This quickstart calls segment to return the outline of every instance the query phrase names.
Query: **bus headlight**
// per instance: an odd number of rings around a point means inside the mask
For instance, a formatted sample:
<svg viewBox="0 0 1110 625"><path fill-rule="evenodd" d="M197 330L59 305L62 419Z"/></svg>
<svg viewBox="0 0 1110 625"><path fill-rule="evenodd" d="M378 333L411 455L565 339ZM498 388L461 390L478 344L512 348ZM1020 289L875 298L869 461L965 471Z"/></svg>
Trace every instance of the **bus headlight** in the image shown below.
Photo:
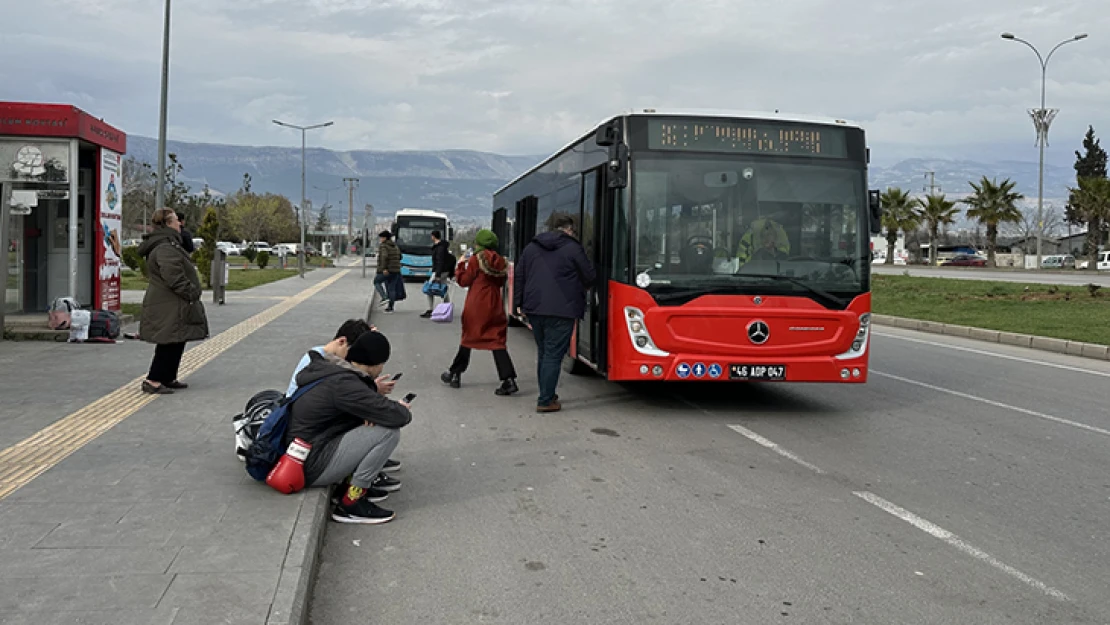
<svg viewBox="0 0 1110 625"><path fill-rule="evenodd" d="M650 356L661 357L666 357L670 355L669 353L659 349L655 344L647 329L644 324L644 314L640 309L633 307L627 307L624 309L627 328L634 347L639 353Z"/></svg>
<svg viewBox="0 0 1110 625"><path fill-rule="evenodd" d="M858 358L866 354L867 349L869 342L869 338L871 323L871 313L864 313L859 316L859 328L850 349L846 352L837 356L836 359L847 359Z"/></svg>

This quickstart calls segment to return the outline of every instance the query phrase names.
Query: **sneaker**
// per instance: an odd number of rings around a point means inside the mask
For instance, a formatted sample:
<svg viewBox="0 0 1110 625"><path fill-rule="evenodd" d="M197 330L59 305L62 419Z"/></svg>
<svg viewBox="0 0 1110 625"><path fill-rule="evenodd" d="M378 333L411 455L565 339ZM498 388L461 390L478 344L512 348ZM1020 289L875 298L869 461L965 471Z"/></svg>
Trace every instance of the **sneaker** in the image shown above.
<svg viewBox="0 0 1110 625"><path fill-rule="evenodd" d="M556 412L561 410L561 403L557 400L553 400L550 404L546 405L537 405L536 410L537 413L547 413Z"/></svg>
<svg viewBox="0 0 1110 625"><path fill-rule="evenodd" d="M372 489L377 489L386 492L395 492L401 489L402 484L400 481L390 477L383 472L379 474L372 484Z"/></svg>
<svg viewBox="0 0 1110 625"><path fill-rule="evenodd" d="M332 513L332 519L337 522L351 524L381 524L389 522L395 518L395 513L380 507L371 501L364 497L350 506L338 505Z"/></svg>
<svg viewBox="0 0 1110 625"><path fill-rule="evenodd" d="M330 500L333 505L340 505L342 499L348 490L349 484L341 484L333 485L330 497ZM364 498L369 500L374 503L386 500L389 493L379 488L372 487L367 489Z"/></svg>
<svg viewBox="0 0 1110 625"><path fill-rule="evenodd" d="M392 305L390 305L382 312L387 313L393 313L394 311L394 309Z"/></svg>
<svg viewBox="0 0 1110 625"><path fill-rule="evenodd" d="M495 390L495 394L499 396L509 396L520 391L514 379L508 379L503 381L502 385Z"/></svg>
<svg viewBox="0 0 1110 625"><path fill-rule="evenodd" d="M384 466L382 470L383 472L390 473L399 471L402 465L400 461L389 459Z"/></svg>
<svg viewBox="0 0 1110 625"><path fill-rule="evenodd" d="M380 301L379 305L380 307L384 307L389 306L391 302L387 299L384 299Z"/></svg>

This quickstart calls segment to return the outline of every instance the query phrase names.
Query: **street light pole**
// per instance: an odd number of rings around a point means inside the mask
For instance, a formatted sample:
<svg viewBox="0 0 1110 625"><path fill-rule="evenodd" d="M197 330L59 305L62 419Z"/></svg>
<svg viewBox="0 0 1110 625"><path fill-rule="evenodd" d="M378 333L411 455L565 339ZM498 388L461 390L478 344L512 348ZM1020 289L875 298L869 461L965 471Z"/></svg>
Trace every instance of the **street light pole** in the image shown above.
<svg viewBox="0 0 1110 625"><path fill-rule="evenodd" d="M164 208L165 192L167 116L168 104L169 45L171 9L171 0L165 0L164 11L164 25L162 59L158 153L158 169L156 183L156 197L154 211Z"/></svg>
<svg viewBox="0 0 1110 625"><path fill-rule="evenodd" d="M331 126L334 122L330 121L323 123L304 127L286 123L280 121L275 119L273 123L282 126L300 130L302 135L302 189L300 209L300 245L298 249L298 259L301 278L305 278L305 266L306 262L305 253L306 214L305 210L306 202L306 131Z"/></svg>
<svg viewBox="0 0 1110 625"><path fill-rule="evenodd" d="M1048 138L1049 128L1059 109L1046 109L1046 85L1047 65L1053 53L1063 45L1085 39L1088 35L1084 32L1057 44L1047 56L1042 56L1038 49L1032 44L1008 32L1003 32L1001 38L1022 43L1032 49L1038 58L1042 71L1040 108L1029 112L1035 127L1039 149L1038 199L1036 237L1036 269L1041 269L1043 229L1044 163L1044 152Z"/></svg>

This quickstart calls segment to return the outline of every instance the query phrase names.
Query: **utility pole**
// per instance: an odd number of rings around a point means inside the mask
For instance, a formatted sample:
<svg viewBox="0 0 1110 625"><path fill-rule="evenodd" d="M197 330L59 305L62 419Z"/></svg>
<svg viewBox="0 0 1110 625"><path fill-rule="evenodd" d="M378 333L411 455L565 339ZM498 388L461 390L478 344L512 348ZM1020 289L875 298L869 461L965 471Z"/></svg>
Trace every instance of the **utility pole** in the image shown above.
<svg viewBox="0 0 1110 625"><path fill-rule="evenodd" d="M926 188L923 188L923 191L927 191L929 195L935 195L935 192L942 189L935 184L935 172L931 171L926 171L925 175L930 181Z"/></svg>
<svg viewBox="0 0 1110 625"><path fill-rule="evenodd" d="M344 252L348 251L351 244L351 237L353 230L353 196L354 190L360 180L357 178L344 178L343 181L348 187L349 202L348 206L349 210L347 226L346 242L345 243Z"/></svg>

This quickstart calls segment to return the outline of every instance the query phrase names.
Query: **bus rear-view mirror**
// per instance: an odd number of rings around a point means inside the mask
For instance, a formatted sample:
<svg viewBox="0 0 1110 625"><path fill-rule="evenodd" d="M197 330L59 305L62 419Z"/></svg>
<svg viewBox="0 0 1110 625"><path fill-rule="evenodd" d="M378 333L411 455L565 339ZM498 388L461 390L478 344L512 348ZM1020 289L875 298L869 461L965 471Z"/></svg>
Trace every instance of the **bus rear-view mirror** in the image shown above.
<svg viewBox="0 0 1110 625"><path fill-rule="evenodd" d="M882 230L882 217L881 194L881 190L869 190L870 226L870 230L871 234L881 234Z"/></svg>

